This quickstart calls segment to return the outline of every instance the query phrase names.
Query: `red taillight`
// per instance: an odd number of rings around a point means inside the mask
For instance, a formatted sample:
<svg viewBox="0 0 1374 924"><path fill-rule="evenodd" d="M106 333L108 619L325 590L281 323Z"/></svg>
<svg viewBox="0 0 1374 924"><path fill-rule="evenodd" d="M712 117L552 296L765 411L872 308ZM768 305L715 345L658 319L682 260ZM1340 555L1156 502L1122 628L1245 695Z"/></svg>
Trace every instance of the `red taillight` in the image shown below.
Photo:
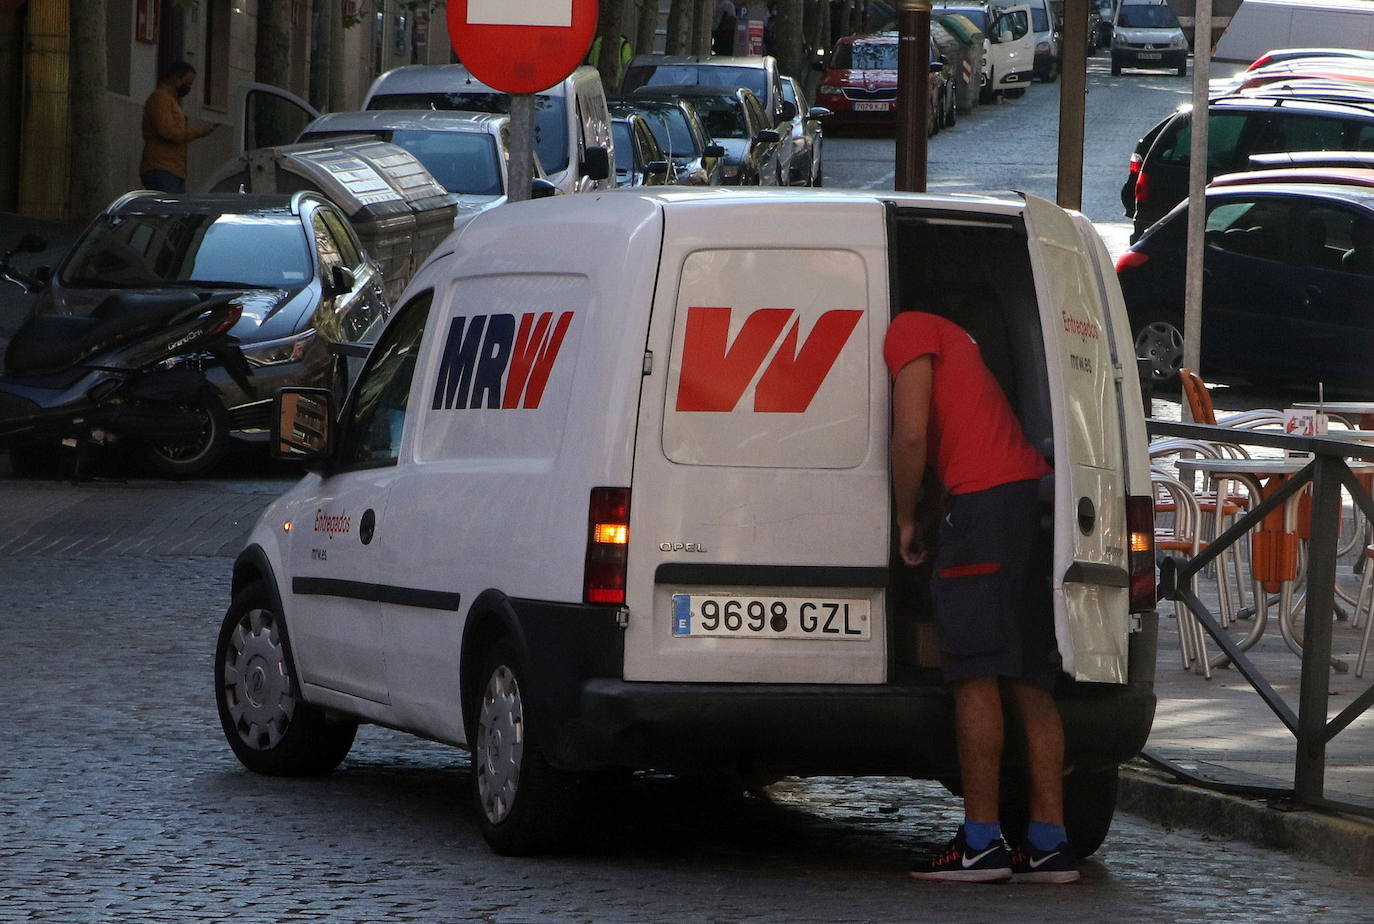
<svg viewBox="0 0 1374 924"><path fill-rule="evenodd" d="M209 336L216 336L230 329L237 323L241 316L242 310L242 305L232 305L223 319L209 332Z"/></svg>
<svg viewBox="0 0 1374 924"><path fill-rule="evenodd" d="M1130 578L1130 612L1139 612L1153 609L1156 601L1154 524L1153 497L1147 496L1130 496L1126 500L1127 525L1129 546L1128 559Z"/></svg>
<svg viewBox="0 0 1374 924"><path fill-rule="evenodd" d="M628 516L630 493L628 488L598 487L591 490L589 508L589 525L584 574L584 602L592 604L623 604L625 600L626 568L628 555Z"/></svg>
<svg viewBox="0 0 1374 924"><path fill-rule="evenodd" d="M1127 250L1117 260L1115 266L1116 272L1119 274L1124 270L1132 269L1143 265L1149 260L1149 255L1140 251L1132 250Z"/></svg>
<svg viewBox="0 0 1374 924"><path fill-rule="evenodd" d="M1134 191L1134 197L1135 201L1138 205L1147 202L1149 197L1149 181L1147 172L1138 167Z"/></svg>
<svg viewBox="0 0 1374 924"><path fill-rule="evenodd" d="M1254 70L1268 64L1272 58L1272 54L1265 54L1258 58L1245 69L1248 71Z"/></svg>
<svg viewBox="0 0 1374 924"><path fill-rule="evenodd" d="M1139 173L1143 159L1139 153L1132 153L1128 166L1128 171L1131 176L1135 176Z"/></svg>

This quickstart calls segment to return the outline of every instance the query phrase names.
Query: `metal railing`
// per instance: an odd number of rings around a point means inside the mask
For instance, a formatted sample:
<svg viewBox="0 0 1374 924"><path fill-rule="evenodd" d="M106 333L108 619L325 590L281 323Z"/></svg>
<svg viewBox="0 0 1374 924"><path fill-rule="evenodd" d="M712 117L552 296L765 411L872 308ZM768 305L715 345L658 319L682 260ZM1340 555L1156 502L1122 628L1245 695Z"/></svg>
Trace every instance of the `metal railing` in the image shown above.
<svg viewBox="0 0 1374 924"><path fill-rule="evenodd" d="M1161 559L1159 597L1184 604L1297 741L1293 788L1255 786L1227 787L1198 776L1166 760L1146 754L1147 758L1198 785L1290 799L1300 806L1374 816L1374 807L1327 799L1323 793L1327 744L1374 704L1374 683L1328 722L1329 686L1342 490L1347 491L1368 522L1374 523L1374 499L1351 471L1347 458L1374 462L1374 446L1326 437L1311 437L1151 419L1147 423L1150 434L1275 449L1312 455L1309 463L1209 542L1206 549L1190 559L1170 555ZM1300 692L1297 713L1267 680L1192 588L1192 578L1308 484L1312 486L1311 526L1308 546Z"/></svg>

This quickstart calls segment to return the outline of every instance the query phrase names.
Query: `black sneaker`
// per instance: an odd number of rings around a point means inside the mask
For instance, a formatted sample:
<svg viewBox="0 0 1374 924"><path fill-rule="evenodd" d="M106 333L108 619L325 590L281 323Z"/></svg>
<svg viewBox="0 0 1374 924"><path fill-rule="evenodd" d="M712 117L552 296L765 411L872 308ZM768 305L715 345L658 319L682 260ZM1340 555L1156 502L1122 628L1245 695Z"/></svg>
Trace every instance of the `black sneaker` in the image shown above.
<svg viewBox="0 0 1374 924"><path fill-rule="evenodd" d="M919 865L911 870L910 875L913 879L931 881L955 881L989 883L1006 882L1012 877L1010 852L1004 840L997 838L980 851L972 851L967 844L963 827L961 825L956 835L943 852L928 863Z"/></svg>
<svg viewBox="0 0 1374 924"><path fill-rule="evenodd" d="M1071 846L1066 842L1051 850L1041 851L1028 844L1016 847L1012 854L1013 880L1018 883L1042 883L1065 884L1079 881L1081 877L1077 867L1077 858Z"/></svg>

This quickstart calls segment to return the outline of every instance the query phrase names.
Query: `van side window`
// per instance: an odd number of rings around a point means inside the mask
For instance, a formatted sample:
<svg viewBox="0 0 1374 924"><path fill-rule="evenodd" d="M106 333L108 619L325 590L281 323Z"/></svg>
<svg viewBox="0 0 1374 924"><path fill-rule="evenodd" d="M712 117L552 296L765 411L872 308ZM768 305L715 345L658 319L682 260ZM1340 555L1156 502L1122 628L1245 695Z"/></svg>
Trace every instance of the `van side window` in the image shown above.
<svg viewBox="0 0 1374 924"><path fill-rule="evenodd" d="M340 442L338 460L341 467L366 467L391 464L397 461L410 388L416 366L421 340L433 297L432 289L417 296L401 308L382 334L372 351L353 391L352 400L346 411Z"/></svg>

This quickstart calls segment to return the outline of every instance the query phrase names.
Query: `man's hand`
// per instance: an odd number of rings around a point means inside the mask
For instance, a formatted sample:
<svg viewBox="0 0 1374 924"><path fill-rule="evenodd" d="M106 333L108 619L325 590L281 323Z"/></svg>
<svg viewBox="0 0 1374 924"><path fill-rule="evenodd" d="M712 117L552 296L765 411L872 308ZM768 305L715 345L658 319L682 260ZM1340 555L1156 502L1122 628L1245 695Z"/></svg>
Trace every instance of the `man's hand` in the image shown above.
<svg viewBox="0 0 1374 924"><path fill-rule="evenodd" d="M926 560L927 552L920 531L915 523L900 523L899 528L899 550L901 558L906 565L916 567Z"/></svg>

